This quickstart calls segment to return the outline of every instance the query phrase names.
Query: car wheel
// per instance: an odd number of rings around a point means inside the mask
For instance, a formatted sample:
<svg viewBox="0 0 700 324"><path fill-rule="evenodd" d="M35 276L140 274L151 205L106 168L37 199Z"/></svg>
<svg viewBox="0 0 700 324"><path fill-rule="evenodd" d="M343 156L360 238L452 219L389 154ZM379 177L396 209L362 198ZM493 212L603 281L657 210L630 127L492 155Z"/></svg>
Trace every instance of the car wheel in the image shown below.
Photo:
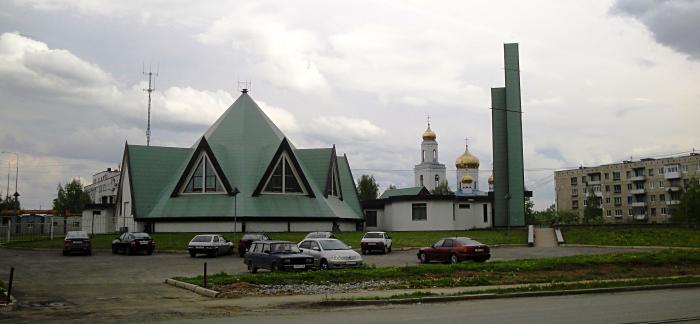
<svg viewBox="0 0 700 324"><path fill-rule="evenodd" d="M426 254L424 253L420 253L419 255L419 259L421 263L428 263L429 260L428 259Z"/></svg>
<svg viewBox="0 0 700 324"><path fill-rule="evenodd" d="M321 270L328 270L329 268L329 266L327 260L321 258L319 266Z"/></svg>
<svg viewBox="0 0 700 324"><path fill-rule="evenodd" d="M455 264L459 262L459 259L458 259L456 254L453 253L450 257L449 261L450 261L451 264Z"/></svg>
<svg viewBox="0 0 700 324"><path fill-rule="evenodd" d="M249 272L254 274L257 273L257 267L253 266L252 262L249 262L248 264L248 268Z"/></svg>
<svg viewBox="0 0 700 324"><path fill-rule="evenodd" d="M367 254L367 250L363 249L362 248L361 252L364 256L365 255Z"/></svg>
<svg viewBox="0 0 700 324"><path fill-rule="evenodd" d="M272 263L271 266L271 272L276 272L280 271L280 269L277 263Z"/></svg>
<svg viewBox="0 0 700 324"><path fill-rule="evenodd" d="M68 252L67 251L63 251L62 254L63 256L67 256L68 254Z"/></svg>
<svg viewBox="0 0 700 324"><path fill-rule="evenodd" d="M387 246L385 246L383 250L384 255L385 254L388 254L388 250L389 251Z"/></svg>
<svg viewBox="0 0 700 324"><path fill-rule="evenodd" d="M196 257L196 253L192 251L190 251L189 254L192 258Z"/></svg>
<svg viewBox="0 0 700 324"><path fill-rule="evenodd" d="M150 255L154 254L153 253L153 250L148 250L147 254Z"/></svg>
<svg viewBox="0 0 700 324"><path fill-rule="evenodd" d="M391 244L388 248L388 253L391 253L392 251L392 249Z"/></svg>
<svg viewBox="0 0 700 324"><path fill-rule="evenodd" d="M113 254L117 254L118 253L118 249L114 246L112 246L112 252Z"/></svg>
<svg viewBox="0 0 700 324"><path fill-rule="evenodd" d="M88 256L91 256L92 254L92 250L88 250L87 253Z"/></svg>

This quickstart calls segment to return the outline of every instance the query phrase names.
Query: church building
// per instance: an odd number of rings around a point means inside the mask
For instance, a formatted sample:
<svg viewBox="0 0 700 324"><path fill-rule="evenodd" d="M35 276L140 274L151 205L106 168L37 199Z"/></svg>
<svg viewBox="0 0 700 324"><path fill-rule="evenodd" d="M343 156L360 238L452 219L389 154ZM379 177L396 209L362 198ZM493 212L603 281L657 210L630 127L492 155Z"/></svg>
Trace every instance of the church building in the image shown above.
<svg viewBox="0 0 700 324"><path fill-rule="evenodd" d="M233 232L329 231L333 230L354 231L362 224L363 216L347 157L337 155L335 147L307 149L297 149L264 113L244 89L241 95L191 147L162 147L125 144L116 207L116 229L135 231L164 232Z"/></svg>
<svg viewBox="0 0 700 324"><path fill-rule="evenodd" d="M394 189L388 189L377 199L363 202L367 230L402 231L463 230L475 228L488 228L493 226L492 197L489 192L481 191L479 185L479 159L469 152L468 146L464 147L466 151L455 160L456 174L456 187L454 192L447 194L431 194L432 190L441 183L448 183L446 176L446 168L444 164L439 163L437 137L429 124L422 136L421 151L421 163L416 165L414 169L415 187ZM493 177L490 177L488 190L492 191Z"/></svg>

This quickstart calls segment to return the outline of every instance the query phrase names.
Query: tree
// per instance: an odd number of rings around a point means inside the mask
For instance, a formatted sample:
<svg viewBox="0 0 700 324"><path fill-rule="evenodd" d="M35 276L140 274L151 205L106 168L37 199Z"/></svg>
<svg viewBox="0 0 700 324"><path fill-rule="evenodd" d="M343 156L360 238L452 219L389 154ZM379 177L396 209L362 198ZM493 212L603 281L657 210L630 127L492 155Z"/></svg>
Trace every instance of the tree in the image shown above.
<svg viewBox="0 0 700 324"><path fill-rule="evenodd" d="M602 209L600 208L599 199L594 194L593 190L590 190L586 199L586 205L584 209L584 215L583 219L584 223L601 223L603 219L602 218Z"/></svg>
<svg viewBox="0 0 700 324"><path fill-rule="evenodd" d="M556 216L555 219L555 223L553 224L577 224L580 222L579 217L579 213L571 210L561 210L563 211L558 211Z"/></svg>
<svg viewBox="0 0 700 324"><path fill-rule="evenodd" d="M683 223L687 224L700 222L700 186L698 178L694 177L690 179L687 187L680 197L680 203L671 211L672 215L671 220L674 223Z"/></svg>
<svg viewBox="0 0 700 324"><path fill-rule="evenodd" d="M394 185L392 184L391 183L387 189L387 190L391 190L396 189L398 188Z"/></svg>
<svg viewBox="0 0 700 324"><path fill-rule="evenodd" d="M77 179L75 179L65 185L65 187L60 184L58 186L57 198L53 199L53 209L60 215L65 215L68 213L77 213L82 212L86 204L91 202L90 196L84 191L81 182Z"/></svg>
<svg viewBox="0 0 700 324"><path fill-rule="evenodd" d="M525 197L525 203L524 207L525 211L525 222L527 225L531 225L536 223L535 214L533 210L534 206L534 201L533 203L530 197Z"/></svg>
<svg viewBox="0 0 700 324"><path fill-rule="evenodd" d="M371 175L362 175L358 180L357 189L359 197L358 197L360 201L364 201L368 200L377 199L379 189L373 176Z"/></svg>
<svg viewBox="0 0 700 324"><path fill-rule="evenodd" d="M446 181L443 181L438 184L438 186L434 188L431 192L431 194L436 195L446 195L453 194L453 193L450 189Z"/></svg>

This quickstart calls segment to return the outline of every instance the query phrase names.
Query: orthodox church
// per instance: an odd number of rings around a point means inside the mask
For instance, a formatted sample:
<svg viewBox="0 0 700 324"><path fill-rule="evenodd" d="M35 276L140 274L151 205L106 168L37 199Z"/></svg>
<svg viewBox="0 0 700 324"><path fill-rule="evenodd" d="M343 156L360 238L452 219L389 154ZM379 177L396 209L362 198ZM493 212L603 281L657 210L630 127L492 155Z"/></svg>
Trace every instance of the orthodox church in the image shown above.
<svg viewBox="0 0 700 324"><path fill-rule="evenodd" d="M429 125L422 135L420 163L414 166L415 187L386 190L378 199L363 202L367 230L401 231L458 230L493 227L492 204L493 196L489 194L493 189L493 175L488 178L488 192L481 191L479 185L479 159L469 151L467 144L464 153L455 159L456 175L456 187L453 193L443 195L430 193L440 184L449 183L446 176L446 166L439 162L437 135Z"/></svg>
<svg viewBox="0 0 700 324"><path fill-rule="evenodd" d="M296 149L289 140L264 113L245 90L238 98L190 148L133 145L125 144L116 207L116 229L155 232L256 232L356 230L362 224L363 216L347 157L337 155L335 146L328 148Z"/></svg>

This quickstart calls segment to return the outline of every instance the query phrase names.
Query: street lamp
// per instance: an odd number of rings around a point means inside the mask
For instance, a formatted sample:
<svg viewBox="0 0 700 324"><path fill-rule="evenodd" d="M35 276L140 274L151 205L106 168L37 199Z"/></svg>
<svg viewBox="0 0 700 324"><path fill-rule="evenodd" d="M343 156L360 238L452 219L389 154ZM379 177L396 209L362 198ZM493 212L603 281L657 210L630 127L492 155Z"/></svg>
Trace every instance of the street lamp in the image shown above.
<svg viewBox="0 0 700 324"><path fill-rule="evenodd" d="M17 214L17 212L18 206L17 206L19 194L18 191L18 172L19 158L19 154L15 152L6 151L2 151L1 153L6 154L14 154L16 158L16 166L15 187L15 192L13 195L15 199L14 205L15 207L15 214Z"/></svg>
<svg viewBox="0 0 700 324"><path fill-rule="evenodd" d="M233 236L233 240L234 244L237 244L236 237L237 217L237 196L240 192L238 188L234 187L233 191L230 194L234 196L234 223Z"/></svg>

